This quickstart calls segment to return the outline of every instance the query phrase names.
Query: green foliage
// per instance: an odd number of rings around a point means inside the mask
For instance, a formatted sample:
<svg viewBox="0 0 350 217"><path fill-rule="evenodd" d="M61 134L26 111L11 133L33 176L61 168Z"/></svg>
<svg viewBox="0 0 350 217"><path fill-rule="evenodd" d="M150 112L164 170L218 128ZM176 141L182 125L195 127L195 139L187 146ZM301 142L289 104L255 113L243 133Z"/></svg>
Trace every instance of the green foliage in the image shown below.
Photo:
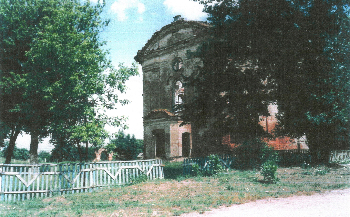
<svg viewBox="0 0 350 217"><path fill-rule="evenodd" d="M138 154L142 152L143 152L143 140L137 139L136 139L134 135L132 137L130 134L126 135L123 131L120 131L119 133L115 135L115 139L111 140L109 144L108 144L106 148L108 151L112 151L116 153L118 157L124 160L132 160L137 159Z"/></svg>
<svg viewBox="0 0 350 217"><path fill-rule="evenodd" d="M279 157L278 154L274 149L273 147L269 146L266 144L264 144L261 148L260 162L265 163L263 162L271 161L276 163L276 165L279 161Z"/></svg>
<svg viewBox="0 0 350 217"><path fill-rule="evenodd" d="M315 175L325 175L330 172L330 169L327 167L318 167L320 168L316 168L315 171Z"/></svg>
<svg viewBox="0 0 350 217"><path fill-rule="evenodd" d="M81 148L83 149L80 151L84 153L79 153L79 149L75 145L69 144L64 144L64 146L62 146L56 145L52 151L51 152L51 156L50 161L55 162L62 162L66 161L71 162L85 161L89 162L93 160L95 157L95 147L90 147L89 146L87 154L85 148ZM84 159L80 159L80 154L85 155Z"/></svg>
<svg viewBox="0 0 350 217"><path fill-rule="evenodd" d="M209 155L205 162L205 165L202 167L197 164L192 165L191 171L191 175L194 176L211 176L216 175L222 171L223 171L223 169L222 164L218 155Z"/></svg>
<svg viewBox="0 0 350 217"><path fill-rule="evenodd" d="M253 140L248 140L244 141L242 145L238 147L234 150L234 154L236 157L232 165L233 169L250 169L254 168L257 169L261 163L263 159L262 158L262 153L265 147L266 147L266 143L262 141L260 140L262 139L251 139Z"/></svg>
<svg viewBox="0 0 350 217"><path fill-rule="evenodd" d="M349 30L350 22L347 1L337 1L315 0L310 1L298 0L294 1L284 0L221 0L217 1L207 0L197 0L204 4L205 10L209 15L208 20L211 26L210 37L193 56L203 59L203 66L189 78L188 82L196 91L196 96L194 100L184 105L182 109L184 120L202 126L210 127L209 131L219 131L217 135L220 139L223 134L232 133L237 141L264 136L258 120L259 116L268 114L267 103L277 103L279 112L278 118L280 128L275 133L279 135L287 135L293 137L298 137L306 135L312 156L312 161L327 163L329 151L333 149L348 149L349 143L350 122L349 118L350 108L350 59L350 43Z"/></svg>
<svg viewBox="0 0 350 217"><path fill-rule="evenodd" d="M207 166L204 171L204 175L207 176L217 175L219 172L223 171L223 169L222 164L218 155L211 155L208 157Z"/></svg>
<svg viewBox="0 0 350 217"><path fill-rule="evenodd" d="M269 160L265 162L261 165L261 174L262 174L264 178L264 182L270 183L274 183L278 180L277 176L276 172L277 173L278 166L276 162L272 160Z"/></svg>
<svg viewBox="0 0 350 217"><path fill-rule="evenodd" d="M128 186L115 186L108 188L102 188L98 191L74 194L68 194L47 198L34 199L9 203L1 203L2 216L75 216L79 215L90 216L139 216L146 215L150 216L157 211L157 215L173 216L177 213L203 212L219 206L229 206L235 204L240 204L266 198L283 198L295 195L308 195L318 192L324 192L334 189L345 189L350 187L349 179L350 177L349 168L344 168L332 169L320 179L320 176L308 175L303 175L304 169L293 167L295 168L283 168L280 182L274 185L267 185L255 181L256 171L252 170L241 171L237 170L228 172L219 176L192 178L186 180L179 183L177 181L164 179Z"/></svg>
<svg viewBox="0 0 350 217"><path fill-rule="evenodd" d="M142 174L136 177L131 179L131 183L130 183L131 185L138 184L144 182L145 182L149 179L148 178L146 174Z"/></svg>
<svg viewBox="0 0 350 217"><path fill-rule="evenodd" d="M39 151L38 157L40 162L49 162L51 158L51 154L50 153L45 151L41 151L40 153Z"/></svg>
<svg viewBox="0 0 350 217"><path fill-rule="evenodd" d="M202 170L198 164L195 164L191 166L191 175L194 176L201 176L202 174Z"/></svg>
<svg viewBox="0 0 350 217"><path fill-rule="evenodd" d="M164 162L164 166L163 168L164 174L164 178L167 179L175 179L182 178L183 174L183 163L181 162Z"/></svg>
<svg viewBox="0 0 350 217"><path fill-rule="evenodd" d="M48 0L42 1L22 0L16 1L0 0L0 18L1 22L0 33L0 47L1 73L1 89L0 93L1 101L1 120L12 128L16 126L31 134L32 140L30 149L31 161L37 162L38 139L51 133L53 143L62 148L65 144L78 145L82 142L88 142L100 146L108 135L104 129L105 124L121 125L122 118L111 118L106 116L106 110L115 108L115 104L122 103L118 98L116 90L125 92L125 83L129 77L137 74L136 66L128 67L121 65L117 71L113 66L108 58L108 52L103 49L105 42L100 39L100 32L108 26L109 21L102 18L101 14L104 7L104 3L91 4L87 1L74 0L70 1L62 0Z"/></svg>
<svg viewBox="0 0 350 217"><path fill-rule="evenodd" d="M24 148L20 148L14 147L13 154L13 159L20 160L28 160L29 158L29 152L28 150ZM2 150L2 157L6 157L7 156L8 148L8 143L5 142L5 146Z"/></svg>
<svg viewBox="0 0 350 217"><path fill-rule="evenodd" d="M275 151L274 151L273 147L270 147L266 145L264 145L263 147L262 145L261 151L260 162L262 163L260 167L261 169L261 174L262 174L264 178L264 182L270 183L274 183L279 180L278 179L277 177L278 161L279 161L277 152Z"/></svg>

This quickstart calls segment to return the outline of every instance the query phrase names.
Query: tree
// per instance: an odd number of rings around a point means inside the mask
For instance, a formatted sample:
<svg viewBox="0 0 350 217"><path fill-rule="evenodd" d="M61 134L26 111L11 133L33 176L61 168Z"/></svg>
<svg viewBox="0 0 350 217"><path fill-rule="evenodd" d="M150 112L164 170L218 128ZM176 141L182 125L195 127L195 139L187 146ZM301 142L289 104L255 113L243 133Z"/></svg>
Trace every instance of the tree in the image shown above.
<svg viewBox="0 0 350 217"><path fill-rule="evenodd" d="M115 135L115 139L111 140L111 141L107 147L106 147L108 151L112 151L118 154L118 156L126 160L133 160L137 159L138 154L142 152L143 148L143 141L138 139L137 140L133 134L132 136L129 134L125 135L124 131L120 131L119 133Z"/></svg>
<svg viewBox="0 0 350 217"><path fill-rule="evenodd" d="M212 128L216 129L223 124L221 132L236 134L244 140L255 136L263 135L257 124L259 115L266 115L266 105L273 102L278 104L280 122L278 135L286 135L294 137L307 136L309 146L315 162L327 162L330 149L345 147L349 145L349 53L349 20L346 1L328 1L318 0L310 1L268 0L264 1L252 0L201 0L209 16L208 20L211 25L211 37L201 48L197 55L202 58L204 64L197 74L193 74L188 82L195 87L197 92L194 101L185 104L182 109L184 120L195 123L214 119L216 124L211 124Z"/></svg>
<svg viewBox="0 0 350 217"><path fill-rule="evenodd" d="M29 49L29 44L34 33L34 29L30 22L31 20L30 15L32 11L23 6L26 1L1 1L0 3L0 18L1 22L0 29L0 55L0 123L1 130L0 135L0 143L2 143L5 138L10 138L6 159L6 163L10 163L15 146L16 140L19 134L23 129L23 114L21 113L18 105L23 101L23 95L24 91L23 86L23 74L22 67L24 62L27 61L26 53Z"/></svg>
<svg viewBox="0 0 350 217"><path fill-rule="evenodd" d="M12 156L14 159L19 160L24 160L24 161L29 159L29 151L27 149L23 148L11 147L12 150L10 150L10 146L8 141L6 141L5 144L5 146L2 151L2 156L7 158L10 154L12 159ZM5 164L7 164L6 161ZM10 152L12 153L9 153Z"/></svg>
<svg viewBox="0 0 350 217"><path fill-rule="evenodd" d="M104 110L113 108L115 104L119 102L115 89L124 90L125 81L131 76L137 74L135 67L131 68L123 67L116 71L107 58L108 52L101 49L105 43L99 37L100 32L108 25L109 20L104 20L100 17L105 4L90 5L89 1L83 4L78 0L47 0L43 1L29 0L16 1L2 0L2 8L6 8L6 17L13 13L23 23L13 30L24 34L19 37L8 37L14 41L19 41L25 45L19 52L24 52L25 59L21 61L15 57L15 61L20 62L18 72L12 72L9 77L17 82L12 84L8 81L1 85L13 87L21 87L19 94L21 100L15 104L15 111L18 111L23 122L23 130L31 134L31 141L30 150L31 162L37 163L37 152L39 140L50 133L57 142L62 145L74 133L73 129L64 129L67 127L71 128L84 122L94 123L101 126L98 122L103 120L99 116L104 113ZM13 21L9 18L8 26ZM98 127L99 131L103 131L102 127ZM22 12L16 15L19 9ZM24 12L21 8L25 8ZM108 122L116 122L112 120Z"/></svg>

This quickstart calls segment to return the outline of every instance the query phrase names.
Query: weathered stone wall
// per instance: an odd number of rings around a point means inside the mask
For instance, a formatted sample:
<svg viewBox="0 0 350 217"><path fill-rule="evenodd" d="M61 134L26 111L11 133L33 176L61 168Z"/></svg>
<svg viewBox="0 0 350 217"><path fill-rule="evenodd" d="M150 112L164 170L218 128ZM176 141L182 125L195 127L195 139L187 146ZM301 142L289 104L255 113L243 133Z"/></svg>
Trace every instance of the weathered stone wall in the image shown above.
<svg viewBox="0 0 350 217"><path fill-rule="evenodd" d="M144 156L146 159L149 158L155 158L156 156L155 138L153 134L154 130L164 130L164 134L165 136L164 141L164 145L166 156L166 157L170 157L170 127L169 127L172 122L173 121L163 120L159 120L155 121L151 121L144 124L144 141L148 142L144 146Z"/></svg>
<svg viewBox="0 0 350 217"><path fill-rule="evenodd" d="M184 155L183 137L191 141L186 143L186 155L190 147L190 153L197 156L228 151L235 145L231 143L229 137L222 140L212 132L208 131L206 126L185 125L180 127L181 122L175 113L174 109L174 105L183 101L190 100L193 96L193 91L191 87L185 85L184 78L190 76L198 67L203 65L199 58L189 58L187 55L189 51L194 52L207 36L208 24L201 22L188 21L178 20L164 27L159 31L153 34L153 36L139 52L135 58L142 66L143 72L143 97L144 103L143 107L144 127L144 154L145 158L164 157L169 158ZM307 149L305 139L298 140L286 137L267 141L277 149ZM271 104L269 107L270 116L266 117L261 117L260 123L266 131L272 133L277 123L276 113L278 112L276 105ZM158 155L163 149L159 149L159 144L155 141L163 141L164 138L164 156ZM183 85L181 91L177 86L178 81ZM181 92L181 100L174 98ZM176 60L182 60L180 65Z"/></svg>
<svg viewBox="0 0 350 217"><path fill-rule="evenodd" d="M183 133L185 133L186 132L191 134L191 125L185 125L180 127L181 122L177 123L170 126L171 132L171 142L170 140L171 146L171 156L169 157L183 156L183 152L182 139ZM192 148L192 139L191 141L191 150Z"/></svg>
<svg viewBox="0 0 350 217"><path fill-rule="evenodd" d="M191 134L191 125L179 126L181 123L174 112L176 85L178 81L184 84L184 77L191 75L196 67L202 65L201 59L195 58L189 59L186 54L190 51L194 52L202 40L203 30L208 28L203 23L197 22L189 22L180 20L162 28L160 31L155 33L145 46L138 54L135 59L142 64L143 74L143 99L144 103L143 107L144 127L144 156L147 158L153 158L157 156L156 151L156 134L164 131L165 135L165 158L183 156L182 137L185 132ZM192 96L192 90L184 86L182 90L183 94L182 100L184 101ZM180 58L182 62L178 70L174 69L174 61ZM163 112L162 118L155 116L150 116L151 113L156 111ZM190 136L190 147L192 150L192 136Z"/></svg>
<svg viewBox="0 0 350 217"><path fill-rule="evenodd" d="M143 112L145 117L149 112L155 109L166 109L172 111L174 104L174 95L175 85L177 81L183 82L183 76L189 76L193 71L194 66L202 63L197 59L187 59L186 54L187 50L195 51L196 46L180 49L170 53L164 53L162 56L153 58L145 61L143 68L143 88L144 110ZM174 71L172 68L172 64L173 60L179 56L183 61L183 69L180 71ZM187 94L185 91L185 97Z"/></svg>

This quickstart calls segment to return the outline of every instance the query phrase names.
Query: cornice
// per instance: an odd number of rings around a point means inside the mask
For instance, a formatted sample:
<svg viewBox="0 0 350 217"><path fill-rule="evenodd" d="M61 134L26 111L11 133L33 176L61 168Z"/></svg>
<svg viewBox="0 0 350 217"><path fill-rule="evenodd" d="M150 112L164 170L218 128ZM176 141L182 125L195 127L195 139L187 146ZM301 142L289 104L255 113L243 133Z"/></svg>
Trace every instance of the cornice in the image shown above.
<svg viewBox="0 0 350 217"><path fill-rule="evenodd" d="M174 47L178 49L180 49L188 45L189 42L196 42L196 40L198 44L198 39L203 38L206 34L204 33L210 26L207 22L191 21L178 20L180 21L173 22L161 28L159 31L155 32L142 49L138 51L136 57L135 55L134 59L141 64L144 62L145 58L146 55L148 60L150 55L154 56L153 55L156 53L160 53L157 55L161 55L164 51L169 50L170 50L174 51ZM179 31L180 29L184 29L185 28L189 28L198 29L202 30L199 34L192 38L179 41L178 42L171 45L172 46L167 46L161 49L158 49L154 51L146 52L147 48L155 42L159 40L165 36L165 35Z"/></svg>

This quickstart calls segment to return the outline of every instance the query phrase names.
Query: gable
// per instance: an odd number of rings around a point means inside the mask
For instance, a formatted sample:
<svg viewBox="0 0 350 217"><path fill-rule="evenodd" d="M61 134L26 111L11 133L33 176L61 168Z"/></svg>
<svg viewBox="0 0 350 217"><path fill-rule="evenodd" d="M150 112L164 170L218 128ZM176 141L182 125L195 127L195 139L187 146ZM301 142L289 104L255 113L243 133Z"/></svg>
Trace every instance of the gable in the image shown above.
<svg viewBox="0 0 350 217"><path fill-rule="evenodd" d="M205 30L209 29L209 24L204 22L190 21L179 20L172 23L164 27L160 30L154 33L153 35L142 49L138 51L137 55L135 56L135 60L141 64L142 64L144 57L149 54L164 50L168 48L172 48L178 44L182 44L190 40L194 40L197 38L205 35Z"/></svg>

